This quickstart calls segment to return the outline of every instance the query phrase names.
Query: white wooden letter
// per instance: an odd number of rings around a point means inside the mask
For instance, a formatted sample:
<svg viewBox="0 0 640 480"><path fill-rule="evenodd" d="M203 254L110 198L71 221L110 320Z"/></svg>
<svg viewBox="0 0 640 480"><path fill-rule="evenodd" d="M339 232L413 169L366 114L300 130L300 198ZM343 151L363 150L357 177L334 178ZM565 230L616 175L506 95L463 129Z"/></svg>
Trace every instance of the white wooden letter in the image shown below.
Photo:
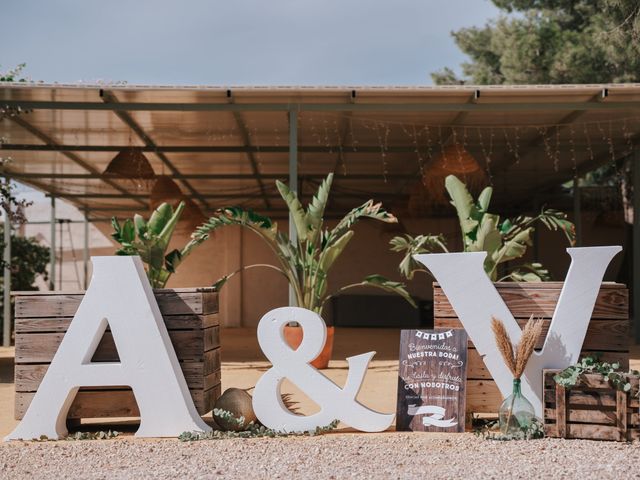
<svg viewBox="0 0 640 480"><path fill-rule="evenodd" d="M567 248L572 261L551 321L550 327L541 352L534 352L524 373L522 385L523 394L530 400L538 416L542 417L542 369L562 369L578 361L591 316L605 271L613 257L622 250L620 246ZM503 321L512 341L518 343L522 331L483 268L486 252L427 254L416 255L415 259L425 265L431 272L440 285L504 397L511 393L512 377L499 352L490 325L492 315Z"/></svg>
<svg viewBox="0 0 640 480"><path fill-rule="evenodd" d="M321 352L326 338L326 325L319 315L307 309L296 307L283 307L272 310L262 317L258 326L258 341L263 352L273 365L259 380L255 388L253 399L253 406L257 417L264 425L277 431L296 432L307 431L330 424L334 420L340 420L358 430L370 432L385 431L394 420L394 414L382 414L369 409L358 402L356 397L360 389L369 363L375 352L371 352L347 358L349 367L345 386L342 389L310 364ZM280 390L282 382L287 377L322 408L320 412L307 416L294 414L283 403ZM285 325L290 322L298 322L303 329L303 340L297 350L290 348L284 339L283 330Z"/></svg>
<svg viewBox="0 0 640 480"><path fill-rule="evenodd" d="M174 437L185 431L211 431L197 413L192 399L140 258L128 256L111 256L107 257L92 257L93 273L90 285L22 421L5 440L39 438L42 434L52 439L67 436L66 421L67 413L80 386L131 386L140 411L141 423L136 435L142 437ZM91 359L108 325L110 327L120 360L120 363L92 363Z"/></svg>

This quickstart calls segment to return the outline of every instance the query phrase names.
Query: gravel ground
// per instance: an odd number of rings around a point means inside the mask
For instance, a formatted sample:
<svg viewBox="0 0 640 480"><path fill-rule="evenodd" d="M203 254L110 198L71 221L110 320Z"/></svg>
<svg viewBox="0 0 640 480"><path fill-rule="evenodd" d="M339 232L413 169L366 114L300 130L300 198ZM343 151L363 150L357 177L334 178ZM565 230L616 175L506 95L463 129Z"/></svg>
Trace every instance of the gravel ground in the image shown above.
<svg viewBox="0 0 640 480"><path fill-rule="evenodd" d="M317 437L293 437L285 438L206 441L183 443L176 440L136 440L124 437L110 440L61 442L13 442L0 445L0 478L76 478L89 479L136 478L316 478L331 479L354 478L524 478L592 478L605 479L640 478L640 443L627 444L623 443L549 439L540 440L501 442L480 439L471 434L415 434L397 433L375 434L346 434L334 433Z"/></svg>

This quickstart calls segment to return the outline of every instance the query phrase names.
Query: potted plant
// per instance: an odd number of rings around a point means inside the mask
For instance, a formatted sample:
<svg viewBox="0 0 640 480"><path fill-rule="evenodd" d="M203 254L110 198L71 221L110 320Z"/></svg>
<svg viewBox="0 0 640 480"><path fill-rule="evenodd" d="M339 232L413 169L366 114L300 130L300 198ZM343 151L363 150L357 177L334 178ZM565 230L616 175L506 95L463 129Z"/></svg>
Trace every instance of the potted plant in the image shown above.
<svg viewBox="0 0 640 480"><path fill-rule="evenodd" d="M181 250L175 249L167 254L166 250L186 204L181 201L175 210L169 203L163 203L157 207L147 222L140 214L135 214L133 219L127 219L121 226L116 217L112 218L112 225L114 229L112 236L121 246L116 252L117 255L139 255L145 264L148 278L153 288L164 288L171 275L182 261L200 242L196 241L189 241Z"/></svg>
<svg viewBox="0 0 640 480"><path fill-rule="evenodd" d="M277 189L289 208L297 233L297 239L293 242L287 234L279 230L277 224L267 217L238 207L223 208L197 229L193 236L193 242L200 243L206 239L212 231L228 225L239 225L255 233L266 242L278 260L279 266L259 264L247 266L221 278L214 286L220 289L230 277L243 270L258 267L266 267L277 271L286 278L294 293L297 305L322 315L324 306L329 298L348 289L363 286L375 287L400 295L415 307L415 304L402 283L393 281L376 274L367 276L360 282L344 286L328 294L328 273L342 253L354 234L352 228L361 218L369 218L388 223L396 223L398 219L383 209L382 205L371 200L352 210L331 229L325 227L323 218L334 174L329 174L323 182L305 210L296 194L280 181L276 181ZM312 364L317 368L326 368L331 355L333 340L333 327L329 327L324 351ZM302 328L291 324L284 332L293 348L297 348L302 338Z"/></svg>
<svg viewBox="0 0 640 480"><path fill-rule="evenodd" d="M549 321L553 313L553 309L562 288L561 282L540 284L550 279L549 272L538 262L516 265L508 264L524 256L528 247L532 245L534 228L538 222L553 231L562 231L571 246L575 241L575 229L564 213L556 210L544 209L535 216L519 216L515 218L501 220L500 216L490 212L490 203L493 191L491 187L484 188L477 199L473 198L464 183L452 174L445 179L446 190L457 213L463 250L467 252L487 252L484 269L519 324L523 327L531 314ZM390 242L392 250L405 253L398 267L403 275L410 279L418 271L426 270L412 258L415 254L435 252L449 252L444 236L427 234L414 236L408 235L394 237ZM497 413L502 400L497 386L484 367L468 371L467 384L467 413ZM462 328L462 325L439 285L433 285L434 312L434 327L439 328ZM483 366L483 360L472 344L467 351L470 364ZM613 296L624 295L624 287L613 284L607 291ZM622 315L626 306L616 305L617 314Z"/></svg>
<svg viewBox="0 0 640 480"><path fill-rule="evenodd" d="M198 243L191 241L181 249L166 253L173 233L184 207L182 202L175 210L168 204L161 204L146 221L140 214L121 223L113 219L113 238L122 246L115 252L119 255L139 255L143 261L160 310L197 411L203 415L211 411L220 393L220 360L217 292L212 287L173 289L164 288L168 279L180 263ZM16 419L22 418L62 339L60 333L66 332L70 317L74 316L83 297L83 292L36 292L15 292L16 346ZM97 417L137 417L139 413L132 391L116 387L104 387L78 392L69 411L69 419ZM97 347L92 361L105 362L118 362L118 353L111 334L107 331Z"/></svg>
<svg viewBox="0 0 640 480"><path fill-rule="evenodd" d="M445 187L457 212L462 238L463 251L468 252L487 251L487 257L484 264L485 271L493 281L511 280L518 282L536 282L550 280L549 272L538 262L522 264L499 276L499 267L507 262L523 257L528 247L533 244L534 225L539 222L551 230L563 232L570 245L575 245L575 227L563 212L551 209L543 209L535 218L522 215L512 219L507 218L501 222L499 215L488 212L493 190L492 187L486 187L475 201L462 181L452 174L445 178ZM427 234L415 236L407 235L394 237L390 242L392 250L406 253L398 267L404 276L411 279L416 271L425 271L412 257L417 254L438 251L449 253L444 236Z"/></svg>

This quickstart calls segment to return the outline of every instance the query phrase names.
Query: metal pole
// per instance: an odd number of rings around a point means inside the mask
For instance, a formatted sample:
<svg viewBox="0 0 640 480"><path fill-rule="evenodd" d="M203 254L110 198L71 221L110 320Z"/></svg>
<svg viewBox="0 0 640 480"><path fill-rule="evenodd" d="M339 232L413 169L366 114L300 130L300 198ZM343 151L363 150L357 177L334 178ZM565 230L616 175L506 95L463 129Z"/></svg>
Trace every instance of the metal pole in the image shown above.
<svg viewBox="0 0 640 480"><path fill-rule="evenodd" d="M640 148L637 147L632 157L633 163L633 230L632 239L633 245L632 256L633 260L632 283L632 289L631 287L633 306L632 315L636 341L640 341Z"/></svg>
<svg viewBox="0 0 640 480"><path fill-rule="evenodd" d="M581 214L581 197L578 177L574 175L573 182L573 216L575 229L576 239L576 247L582 246L582 237Z"/></svg>
<svg viewBox="0 0 640 480"><path fill-rule="evenodd" d="M3 288L3 347L10 347L11 325L11 299L10 295L11 289L11 270L10 266L11 260L11 227L10 212L5 209L4 216L4 251L3 256L4 264L3 279L4 283Z"/></svg>
<svg viewBox="0 0 640 480"><path fill-rule="evenodd" d="M298 146L297 123L297 111L293 110L289 110L289 117L289 187L291 191L297 194L298 192L298 179L297 150ZM289 212L289 236L292 243L297 242L297 231L295 227L293 216L291 212ZM289 284L289 306L296 306L297 304L294 288Z"/></svg>
<svg viewBox="0 0 640 480"><path fill-rule="evenodd" d="M89 241L90 243L89 234L89 217L88 210L85 210L84 215L84 236L83 259L83 286L85 290L88 288L89 279L88 278L89 248Z"/></svg>
<svg viewBox="0 0 640 480"><path fill-rule="evenodd" d="M56 264L56 218L55 197L51 196L51 208L50 225L51 229L50 248L50 263L49 282L49 286L50 290L55 290Z"/></svg>

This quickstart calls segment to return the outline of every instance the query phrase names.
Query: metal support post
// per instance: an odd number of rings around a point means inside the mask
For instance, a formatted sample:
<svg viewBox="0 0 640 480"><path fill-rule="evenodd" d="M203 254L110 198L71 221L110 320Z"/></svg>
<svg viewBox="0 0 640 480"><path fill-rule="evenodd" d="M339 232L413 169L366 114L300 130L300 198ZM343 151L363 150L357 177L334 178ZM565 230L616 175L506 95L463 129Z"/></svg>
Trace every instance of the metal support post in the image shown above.
<svg viewBox="0 0 640 480"><path fill-rule="evenodd" d="M3 258L4 262L3 281L3 347L10 347L11 327L11 298L10 296L11 288L11 223L10 212L5 209L4 216L4 247Z"/></svg>
<svg viewBox="0 0 640 480"><path fill-rule="evenodd" d="M88 275L89 253L89 244L90 240L89 235L90 230L89 227L89 215L88 210L85 210L84 215L84 235L83 258L83 288L86 290L88 287L89 280Z"/></svg>
<svg viewBox="0 0 640 480"><path fill-rule="evenodd" d="M51 210L50 225L51 229L50 236L50 261L49 284L49 290L55 290L56 268L56 212L55 197L51 196Z"/></svg>
<svg viewBox="0 0 640 480"><path fill-rule="evenodd" d="M632 297L632 316L636 342L640 341L640 148L636 147L632 157L633 163L633 226L633 232L632 237L633 245L632 256L633 260L632 283L631 289Z"/></svg>
<svg viewBox="0 0 640 480"><path fill-rule="evenodd" d="M298 194L298 181L297 148L298 150L297 119L298 113L294 110L289 110L289 117L289 187L292 192ZM297 232L292 213L289 211L289 235L291 242L295 243L297 240ZM289 289L289 306L297 306L297 303L294 289L290 284Z"/></svg>
<svg viewBox="0 0 640 480"><path fill-rule="evenodd" d="M582 247L582 236L581 213L581 197L578 177L574 175L573 182L573 217L575 229L576 239L576 247Z"/></svg>

